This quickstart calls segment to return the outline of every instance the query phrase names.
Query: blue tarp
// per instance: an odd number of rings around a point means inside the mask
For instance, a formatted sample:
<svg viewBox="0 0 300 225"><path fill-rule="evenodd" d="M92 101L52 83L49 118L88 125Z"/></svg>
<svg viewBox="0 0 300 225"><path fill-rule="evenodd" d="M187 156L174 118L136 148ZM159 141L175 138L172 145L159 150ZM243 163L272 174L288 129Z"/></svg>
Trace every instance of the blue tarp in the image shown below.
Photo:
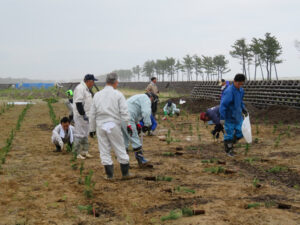
<svg viewBox="0 0 300 225"><path fill-rule="evenodd" d="M51 87L54 87L54 83L17 83L16 86L16 88L21 89L31 89L35 88L36 89L40 89L42 88L47 89Z"/></svg>

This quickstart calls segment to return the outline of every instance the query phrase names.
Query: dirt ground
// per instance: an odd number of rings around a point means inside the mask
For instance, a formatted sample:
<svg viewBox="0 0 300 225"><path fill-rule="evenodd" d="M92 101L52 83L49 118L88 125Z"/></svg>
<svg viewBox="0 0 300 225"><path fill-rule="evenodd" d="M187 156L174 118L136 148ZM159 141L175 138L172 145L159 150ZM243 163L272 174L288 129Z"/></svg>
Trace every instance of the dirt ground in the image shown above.
<svg viewBox="0 0 300 225"><path fill-rule="evenodd" d="M92 180L95 184L92 199L87 199L84 194L85 186L77 182L80 177L79 169L81 161L71 162L72 154L65 151L61 153L53 152L54 148L50 141L52 125L47 104L40 101L28 110L20 130L16 134L12 147L0 172L0 224L14 225L19 224L79 224L83 225L94 224L283 224L300 224L300 128L298 123L277 122L275 127L271 116L267 119L261 119L260 123L253 121L252 130L254 143L247 148L243 140L236 145L237 157L229 158L224 153L222 139L214 140L209 132L214 128L198 121L198 113L188 113L184 106L181 116L169 118L163 122L161 113L158 120L159 124L155 136L144 136L144 154L155 166L151 169L139 169L132 151L130 153L131 173L136 175L135 179L123 181L118 164L115 159L115 181L111 182L104 179L104 169L100 162L98 148L96 139L90 139L90 153L95 157L84 161L83 179L92 169L93 173ZM4 143L10 131L17 121L16 117L21 111L23 107L16 106L0 116L1 120L0 143ZM176 220L161 221L161 217L169 214L173 210L186 208L205 210L205 214L189 217L182 217ZM58 119L67 114L67 109L62 102L52 104ZM84 211L80 211L78 206L92 205L94 210L91 215ZM172 177L172 181L154 181L146 179L159 176ZM171 143L159 140L159 136L166 136L169 129ZM202 103L199 111L208 106L214 106L212 102ZM290 205L290 209L279 209L283 204ZM246 209L248 205L255 203L255 207ZM72 169L73 163L78 165L77 170ZM221 173L211 173L217 169Z"/></svg>

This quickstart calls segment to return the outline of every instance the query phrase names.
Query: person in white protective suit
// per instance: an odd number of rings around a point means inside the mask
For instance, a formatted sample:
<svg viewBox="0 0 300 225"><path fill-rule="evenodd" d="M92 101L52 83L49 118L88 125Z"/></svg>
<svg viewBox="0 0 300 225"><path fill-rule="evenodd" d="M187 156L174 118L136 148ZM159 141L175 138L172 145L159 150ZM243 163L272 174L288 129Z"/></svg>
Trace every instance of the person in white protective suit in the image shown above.
<svg viewBox="0 0 300 225"><path fill-rule="evenodd" d="M99 92L96 93L93 99L93 102L90 113L90 131L96 131L98 141L98 145L100 153L101 162L105 169L107 179L112 179L114 174L114 167L113 162L111 156L111 149L113 148L120 166L123 178L129 178L129 157L126 151L124 141L121 130L121 123L123 122L129 125L129 121L130 117L128 111L126 100L123 94L117 90L118 82L118 77L116 73L111 73L107 75L105 88ZM131 128L128 132L132 132Z"/></svg>
<svg viewBox="0 0 300 225"><path fill-rule="evenodd" d="M84 80L80 84L75 87L73 98L73 109L75 126L74 135L74 151L77 155L77 158L80 159L90 158L92 157L88 152L89 147L88 138L89 134L92 138L94 133L89 133L89 118L90 109L92 104L92 94L90 90L94 85L94 81L97 81L92 74L86 74Z"/></svg>
<svg viewBox="0 0 300 225"><path fill-rule="evenodd" d="M56 126L52 132L52 136L51 139L52 143L56 146L56 148L55 152L61 152L64 148L64 144L68 144L72 150L72 146L74 139L74 134L73 136L74 131L74 128L71 124L70 126L70 122L69 118L65 117L63 117L60 122L60 124Z"/></svg>
<svg viewBox="0 0 300 225"><path fill-rule="evenodd" d="M127 100L128 109L130 116L129 125L122 123L122 130L124 138L126 149L128 152L129 142L131 142L135 157L138 162L139 166L142 167L149 165L148 160L144 158L142 144L138 134L137 125L143 119L144 125L141 131L146 132L151 129L151 112L152 114L151 105L153 98L152 93L147 93L145 94L141 94L135 95L131 97ZM132 129L132 136L130 130L130 129Z"/></svg>
<svg viewBox="0 0 300 225"><path fill-rule="evenodd" d="M172 102L172 100L168 100L167 104L165 105L163 109L165 117L166 115L173 116L175 113L178 117L180 112L180 109L177 108L175 103Z"/></svg>

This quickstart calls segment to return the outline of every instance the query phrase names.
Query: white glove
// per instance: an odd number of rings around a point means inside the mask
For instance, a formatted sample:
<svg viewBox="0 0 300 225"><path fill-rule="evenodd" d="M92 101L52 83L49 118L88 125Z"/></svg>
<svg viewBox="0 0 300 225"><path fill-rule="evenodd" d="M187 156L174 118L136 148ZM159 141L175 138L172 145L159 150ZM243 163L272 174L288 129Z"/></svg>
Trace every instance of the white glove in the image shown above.
<svg viewBox="0 0 300 225"><path fill-rule="evenodd" d="M220 124L223 125L224 125L225 121L226 120L220 120Z"/></svg>

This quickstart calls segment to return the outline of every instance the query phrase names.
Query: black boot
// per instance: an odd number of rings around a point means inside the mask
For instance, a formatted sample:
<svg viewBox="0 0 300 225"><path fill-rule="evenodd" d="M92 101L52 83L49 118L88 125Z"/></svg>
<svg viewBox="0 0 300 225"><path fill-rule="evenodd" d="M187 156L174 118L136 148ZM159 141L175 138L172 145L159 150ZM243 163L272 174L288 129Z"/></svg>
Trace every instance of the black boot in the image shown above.
<svg viewBox="0 0 300 225"><path fill-rule="evenodd" d="M120 166L123 178L130 176L129 175L129 164L120 164Z"/></svg>
<svg viewBox="0 0 300 225"><path fill-rule="evenodd" d="M234 134L233 143L234 144L235 144L242 138L237 138Z"/></svg>
<svg viewBox="0 0 300 225"><path fill-rule="evenodd" d="M107 177L105 178L109 179L113 179L114 171L114 165L106 165L104 166Z"/></svg>
<svg viewBox="0 0 300 225"><path fill-rule="evenodd" d="M224 140L224 145L225 151L227 154L227 155L232 157L233 156L234 156L233 148L233 144L232 140L226 140L225 142Z"/></svg>
<svg viewBox="0 0 300 225"><path fill-rule="evenodd" d="M61 148L60 145L56 145L56 150L53 151L55 152L61 152Z"/></svg>

